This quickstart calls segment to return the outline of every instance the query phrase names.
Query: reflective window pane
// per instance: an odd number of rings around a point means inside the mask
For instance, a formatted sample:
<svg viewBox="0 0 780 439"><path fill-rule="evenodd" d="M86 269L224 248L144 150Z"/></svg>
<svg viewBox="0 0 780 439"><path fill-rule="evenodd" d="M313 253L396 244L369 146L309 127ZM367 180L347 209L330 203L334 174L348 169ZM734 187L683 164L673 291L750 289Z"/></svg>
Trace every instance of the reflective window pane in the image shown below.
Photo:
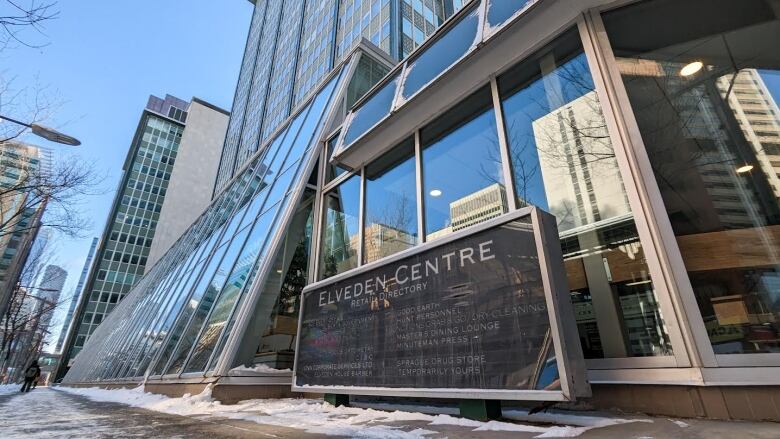
<svg viewBox="0 0 780 439"><path fill-rule="evenodd" d="M325 195L322 238L320 262L320 279L324 279L358 266L357 254L359 235L360 175L354 175Z"/></svg>
<svg viewBox="0 0 780 439"><path fill-rule="evenodd" d="M339 139L339 135L337 135L328 141L326 146L327 150L326 152L328 160L326 167L326 183L331 181L335 179L335 178L348 172L348 170L329 161L332 157L336 147Z"/></svg>
<svg viewBox="0 0 780 439"><path fill-rule="evenodd" d="M357 108L354 112L345 136L344 143L344 147L348 146L356 140L386 116L389 115L399 79L397 75L383 86Z"/></svg>
<svg viewBox="0 0 780 439"><path fill-rule="evenodd" d="M173 349L175 346L172 364L165 373L178 373L183 360L182 355L183 344L191 343L187 347L187 351L191 345L192 340L190 339L191 335L188 331L188 323L194 314L200 312L201 304L201 300L205 297L206 300L213 300L211 292L208 288L212 279L218 268L223 255L227 249L229 245L224 245L215 251L191 292L185 307L181 311L175 329L168 341ZM176 345L181 339L181 344L177 347ZM188 337L182 337L184 333Z"/></svg>
<svg viewBox="0 0 780 439"><path fill-rule="evenodd" d="M539 0L490 0L488 4L487 15L487 21L489 28L497 28L519 14L524 9Z"/></svg>
<svg viewBox="0 0 780 439"><path fill-rule="evenodd" d="M496 122L490 90L483 88L421 130L423 183L425 213L426 239L430 240L495 217L507 212L507 206L497 134Z"/></svg>
<svg viewBox="0 0 780 439"><path fill-rule="evenodd" d="M197 308L192 317L187 329L181 339L178 356L175 356L168 373L175 373L183 366L184 362L215 302L218 298L228 275L243 245L249 230L245 229L237 235L233 241L229 243L223 257L201 296ZM192 298L195 298L198 293L196 291Z"/></svg>
<svg viewBox="0 0 780 439"><path fill-rule="evenodd" d="M311 202L297 212L286 234L263 287L255 314L264 317L265 324L252 360L255 365L259 364L276 369L292 369L295 354L294 350L297 331L299 305L299 299L307 280L312 218Z"/></svg>
<svg viewBox="0 0 780 439"><path fill-rule="evenodd" d="M582 346L586 358L602 358L671 355L671 345L663 322L613 148L585 56L576 30L572 30L539 54L516 66L498 79L518 205L536 205L556 216Z"/></svg>
<svg viewBox="0 0 780 439"><path fill-rule="evenodd" d="M351 108L357 101L389 72L389 68L375 60L367 54L362 53L358 65L347 88L346 103L347 108Z"/></svg>
<svg viewBox="0 0 780 439"><path fill-rule="evenodd" d="M715 354L780 353L780 132L780 113L776 99L780 98L780 59L777 55L780 38L780 22L775 5L765 1L716 2L697 0L643 2L605 15L605 24L653 171ZM634 31L640 26L657 30L651 33Z"/></svg>
<svg viewBox="0 0 780 439"><path fill-rule="evenodd" d="M235 302L244 299L252 283L254 274L266 258L262 251L268 244L269 232L276 229L271 227L278 211L287 205L283 202L271 208L258 219L249 236L245 247L231 276L219 301L215 307L215 311L210 318L203 335L197 345L193 354L192 367L199 367L208 360L212 350L219 354L235 320ZM220 339L218 331L221 331L222 336ZM212 366L216 363L213 359Z"/></svg>
<svg viewBox="0 0 780 439"><path fill-rule="evenodd" d="M478 7L471 12L429 46L416 58L409 61L402 91L402 95L404 99L411 97L461 58L475 45L479 22Z"/></svg>
<svg viewBox="0 0 780 439"><path fill-rule="evenodd" d="M409 248L418 243L417 216L416 173L413 138L409 138L367 167L365 171L366 187L363 263L368 263Z"/></svg>

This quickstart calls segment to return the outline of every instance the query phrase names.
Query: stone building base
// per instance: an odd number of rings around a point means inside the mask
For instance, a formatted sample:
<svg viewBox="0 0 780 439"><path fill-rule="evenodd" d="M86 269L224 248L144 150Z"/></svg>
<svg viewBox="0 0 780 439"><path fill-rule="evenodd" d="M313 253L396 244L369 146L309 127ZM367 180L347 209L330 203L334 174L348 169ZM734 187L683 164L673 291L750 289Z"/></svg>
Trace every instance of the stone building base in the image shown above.
<svg viewBox="0 0 780 439"><path fill-rule="evenodd" d="M592 385L593 397L588 401L593 408L611 411L632 412L654 415L688 418L701 418L725 420L773 421L780 422L780 386L711 386L645 385L613 384L606 385Z"/></svg>

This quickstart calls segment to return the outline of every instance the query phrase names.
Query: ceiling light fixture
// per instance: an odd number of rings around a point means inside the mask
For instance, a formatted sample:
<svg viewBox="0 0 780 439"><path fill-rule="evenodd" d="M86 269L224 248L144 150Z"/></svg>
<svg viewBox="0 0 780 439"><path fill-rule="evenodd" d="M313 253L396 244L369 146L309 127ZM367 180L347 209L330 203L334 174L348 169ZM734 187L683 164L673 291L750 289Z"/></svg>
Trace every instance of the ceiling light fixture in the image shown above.
<svg viewBox="0 0 780 439"><path fill-rule="evenodd" d="M750 171L755 167L752 165L747 164L738 168L737 168L736 172L742 174L740 173L745 173Z"/></svg>
<svg viewBox="0 0 780 439"><path fill-rule="evenodd" d="M680 71L680 75L685 77L693 75L698 72L703 68L703 63L700 61L696 61L688 64L683 67Z"/></svg>

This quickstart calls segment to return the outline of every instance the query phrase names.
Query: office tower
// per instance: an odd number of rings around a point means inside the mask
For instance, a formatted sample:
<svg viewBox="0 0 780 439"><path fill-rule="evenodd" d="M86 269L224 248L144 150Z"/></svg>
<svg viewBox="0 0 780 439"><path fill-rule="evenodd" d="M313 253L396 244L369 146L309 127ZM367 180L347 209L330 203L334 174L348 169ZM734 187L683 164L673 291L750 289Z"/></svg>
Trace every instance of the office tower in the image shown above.
<svg viewBox="0 0 780 439"><path fill-rule="evenodd" d="M73 320L74 311L79 302L86 279L89 272L99 239L98 237L94 237L90 246L90 248L77 284L71 296L67 312L60 331L55 349L55 353L60 353L62 348L63 343Z"/></svg>
<svg viewBox="0 0 780 439"><path fill-rule="evenodd" d="M452 222L452 231L456 231L501 215L507 212L507 206L506 193L502 184L497 183L451 203L450 207Z"/></svg>
<svg viewBox="0 0 780 439"><path fill-rule="evenodd" d="M211 186L216 172L220 143L223 139L229 115L226 111L196 98L188 102L167 94L164 99L151 95L143 112L123 166L123 175L90 271L85 284L63 351L62 364L66 367L105 317L143 275L147 265L159 258L209 203Z"/></svg>
<svg viewBox="0 0 780 439"><path fill-rule="evenodd" d="M248 159L259 146L320 83L324 77L363 39L369 41L391 60L400 61L416 48L462 5L461 0L330 0L314 1L294 0L282 2L257 1L255 6L233 105L233 109L214 191L215 196L245 166Z"/></svg>

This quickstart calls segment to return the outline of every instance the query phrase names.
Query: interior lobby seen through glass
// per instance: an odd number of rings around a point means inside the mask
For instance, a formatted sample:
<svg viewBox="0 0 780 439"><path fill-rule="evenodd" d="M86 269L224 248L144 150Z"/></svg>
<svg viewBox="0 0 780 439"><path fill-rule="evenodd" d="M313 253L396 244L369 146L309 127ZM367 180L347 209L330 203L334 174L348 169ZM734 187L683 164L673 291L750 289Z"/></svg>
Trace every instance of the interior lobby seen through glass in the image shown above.
<svg viewBox="0 0 780 439"><path fill-rule="evenodd" d="M519 206L534 205L555 214L581 342L586 358L615 358L671 355L672 350L629 202L604 116L578 32L573 28L548 46L499 77L498 82L517 202Z"/></svg>
<svg viewBox="0 0 780 439"><path fill-rule="evenodd" d="M780 54L776 48L780 37L780 5L774 0L661 0L624 7L604 15L605 25L677 243L715 354L780 353L780 116L777 101L780 96Z"/></svg>

